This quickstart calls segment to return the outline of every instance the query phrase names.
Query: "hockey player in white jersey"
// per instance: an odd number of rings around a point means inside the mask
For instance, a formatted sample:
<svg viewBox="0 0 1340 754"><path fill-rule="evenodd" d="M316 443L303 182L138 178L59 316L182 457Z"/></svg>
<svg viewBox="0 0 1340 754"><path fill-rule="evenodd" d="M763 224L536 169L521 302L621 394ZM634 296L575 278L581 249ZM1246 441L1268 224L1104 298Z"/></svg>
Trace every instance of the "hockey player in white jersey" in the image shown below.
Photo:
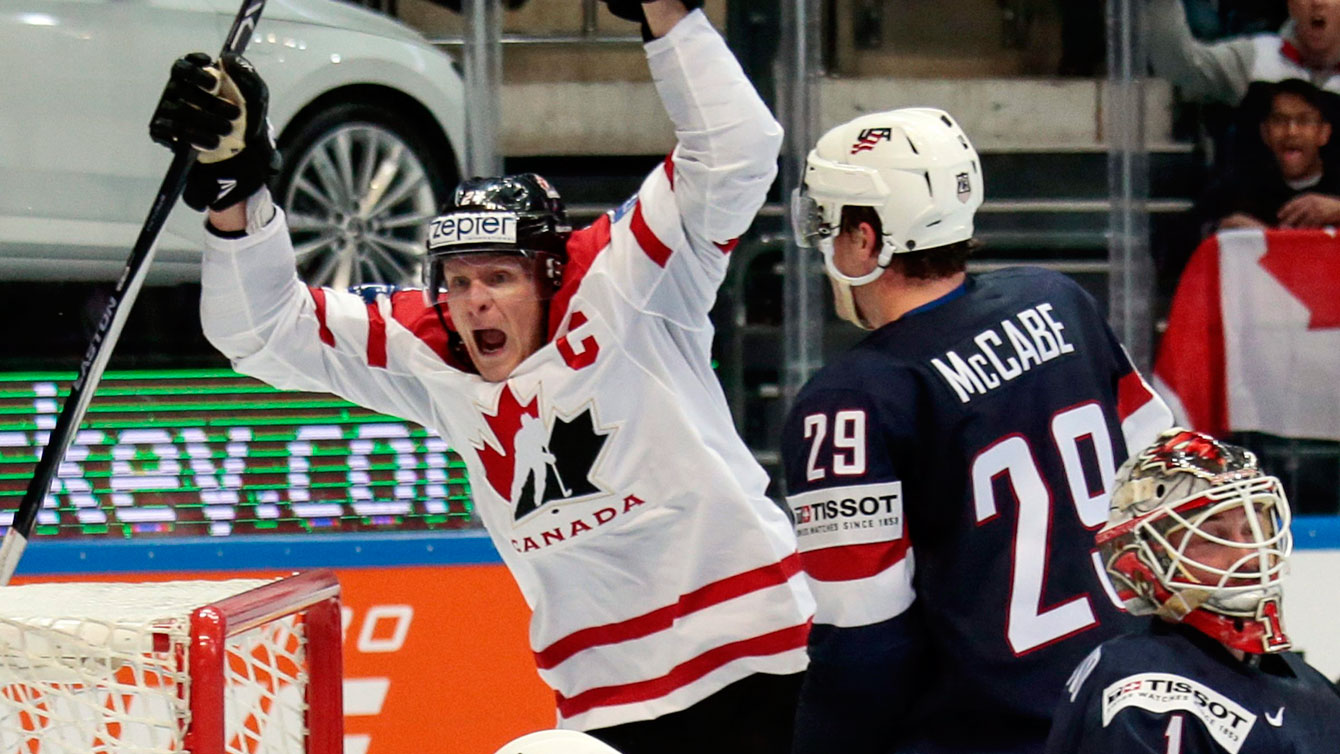
<svg viewBox="0 0 1340 754"><path fill-rule="evenodd" d="M205 91L215 80L199 56L178 61L150 128L159 142L191 144L203 152L183 198L208 214L202 277L202 319L207 336L241 371L283 388L326 391L436 429L458 450L469 471L477 510L532 610L530 641L541 677L555 690L559 727L586 731L625 754L671 752L787 753L813 603L801 572L791 522L765 494L766 476L736 434L710 360L712 329L708 316L737 237L749 227L774 177L782 132L705 16L680 0L612 1L611 11L642 23L651 75L677 133L678 145L628 202L582 230L570 230L557 190L535 174L470 180L458 187L453 204L429 228L426 290L369 295L307 287L298 280L284 216L263 186L272 150L264 128L265 86L243 60L224 58L227 102ZM246 147L236 154L217 135L231 131Z"/></svg>

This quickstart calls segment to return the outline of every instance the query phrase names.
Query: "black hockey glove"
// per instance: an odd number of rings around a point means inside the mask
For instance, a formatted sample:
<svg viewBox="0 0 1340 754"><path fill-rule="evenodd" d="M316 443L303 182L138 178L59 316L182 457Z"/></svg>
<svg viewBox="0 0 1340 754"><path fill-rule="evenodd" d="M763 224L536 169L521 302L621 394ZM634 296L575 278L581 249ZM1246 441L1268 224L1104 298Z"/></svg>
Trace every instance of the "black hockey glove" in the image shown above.
<svg viewBox="0 0 1340 754"><path fill-rule="evenodd" d="M644 41L649 41L654 38L647 23L643 12L642 5L656 0L603 0L612 14L620 18L641 24L642 34ZM703 0L680 0L687 10L692 11L703 6Z"/></svg>
<svg viewBox="0 0 1340 754"><path fill-rule="evenodd" d="M278 171L279 161L267 119L268 89L251 64L242 57L227 52L216 65L205 53L192 53L174 62L167 84L150 123L150 135L156 142L175 149L178 144L188 144L200 153L188 176L183 198L187 205L198 211L208 208L220 210L247 199Z"/></svg>

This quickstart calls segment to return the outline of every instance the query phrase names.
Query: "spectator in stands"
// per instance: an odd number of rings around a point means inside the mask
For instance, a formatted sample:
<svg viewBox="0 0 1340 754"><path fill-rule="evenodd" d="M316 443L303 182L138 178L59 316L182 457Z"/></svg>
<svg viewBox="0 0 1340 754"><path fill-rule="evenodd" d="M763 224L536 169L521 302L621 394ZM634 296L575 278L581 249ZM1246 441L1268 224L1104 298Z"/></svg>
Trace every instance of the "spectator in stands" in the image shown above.
<svg viewBox="0 0 1340 754"><path fill-rule="evenodd" d="M1215 41L1227 36L1276 31L1288 17L1283 2L1279 0L1175 0L1168 7L1181 5L1185 12L1184 20L1190 34L1201 41ZM1106 33L1103 0L1053 0L1061 25L1061 53L1058 72L1061 76L1088 76L1101 75L1105 61ZM998 0L1002 7L1018 4L1027 0ZM1158 13L1167 13L1166 9L1159 8Z"/></svg>
<svg viewBox="0 0 1340 754"><path fill-rule="evenodd" d="M1321 91L1305 81L1290 79L1275 84L1255 85L1243 104L1261 139L1255 150L1243 150L1240 159L1233 161L1209 191L1203 205L1211 230L1254 227L1313 228L1340 224L1340 166L1327 164L1333 119L1329 102Z"/></svg>
<svg viewBox="0 0 1340 754"><path fill-rule="evenodd" d="M1252 34L1277 31L1289 16L1282 0L1182 0L1190 29L1197 39L1212 41L1235 35Z"/></svg>
<svg viewBox="0 0 1340 754"><path fill-rule="evenodd" d="M1150 60L1156 74L1176 84L1192 99L1236 105L1241 101L1253 81L1275 82L1290 78L1307 79L1322 89L1340 92L1340 0L1287 0L1290 19L1278 34L1268 33L1232 38L1212 43L1197 41L1190 30L1182 0L1147 0L1146 18L1149 31Z"/></svg>

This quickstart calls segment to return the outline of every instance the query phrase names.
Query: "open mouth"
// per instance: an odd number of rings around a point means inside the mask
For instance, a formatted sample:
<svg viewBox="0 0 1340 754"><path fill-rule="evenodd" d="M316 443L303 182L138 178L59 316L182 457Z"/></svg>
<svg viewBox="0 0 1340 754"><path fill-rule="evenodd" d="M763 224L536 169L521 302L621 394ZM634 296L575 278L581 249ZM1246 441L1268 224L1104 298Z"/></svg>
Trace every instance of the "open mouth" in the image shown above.
<svg viewBox="0 0 1340 754"><path fill-rule="evenodd" d="M1326 17L1319 15L1314 15L1309 20L1309 24L1310 28L1316 31L1324 30L1326 26Z"/></svg>
<svg viewBox="0 0 1340 754"><path fill-rule="evenodd" d="M1280 150L1280 157L1287 160L1299 160L1304 158L1304 150L1297 147L1286 147Z"/></svg>
<svg viewBox="0 0 1340 754"><path fill-rule="evenodd" d="M502 330L490 328L473 330L473 335L477 349L483 355L491 355L500 352L506 346L507 336Z"/></svg>

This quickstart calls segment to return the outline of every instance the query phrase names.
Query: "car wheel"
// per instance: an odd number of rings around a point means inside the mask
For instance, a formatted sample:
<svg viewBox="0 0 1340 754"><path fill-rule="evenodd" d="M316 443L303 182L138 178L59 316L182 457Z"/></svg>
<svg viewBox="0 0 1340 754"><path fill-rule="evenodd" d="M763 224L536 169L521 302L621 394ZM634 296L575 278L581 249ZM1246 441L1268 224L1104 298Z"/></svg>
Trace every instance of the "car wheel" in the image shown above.
<svg viewBox="0 0 1340 754"><path fill-rule="evenodd" d="M456 180L453 161L433 148L421 129L383 107L341 102L289 127L279 144L285 162L275 183L276 199L285 210L301 279L311 285L345 288L366 283L413 284L420 282L427 226Z"/></svg>

